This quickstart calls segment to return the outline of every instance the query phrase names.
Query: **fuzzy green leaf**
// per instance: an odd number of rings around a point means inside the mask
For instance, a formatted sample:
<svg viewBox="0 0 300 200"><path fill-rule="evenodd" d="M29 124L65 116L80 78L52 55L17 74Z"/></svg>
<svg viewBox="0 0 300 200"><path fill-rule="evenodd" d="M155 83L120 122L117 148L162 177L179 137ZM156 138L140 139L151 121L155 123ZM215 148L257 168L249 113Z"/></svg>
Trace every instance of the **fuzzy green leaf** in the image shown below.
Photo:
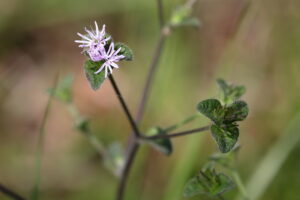
<svg viewBox="0 0 300 200"><path fill-rule="evenodd" d="M222 173L216 173L215 169L209 168L208 169L202 170L200 171L199 175L189 180L185 186L183 194L184 197L192 197L199 194L205 194L214 197L223 193L233 188L234 184L230 177L229 177Z"/></svg>
<svg viewBox="0 0 300 200"><path fill-rule="evenodd" d="M230 85L226 83L227 82L222 79L218 79L217 82L219 86L222 91L223 95L223 100L225 104L233 102L241 98L244 93L246 92L246 88L244 86L234 85Z"/></svg>
<svg viewBox="0 0 300 200"><path fill-rule="evenodd" d="M105 73L103 69L100 73L96 74L95 73L101 66L104 63L100 62L94 62L90 60L87 60L84 65L84 69L86 77L89 82L92 89L95 90L99 89L101 85L105 79Z"/></svg>
<svg viewBox="0 0 300 200"><path fill-rule="evenodd" d="M115 46L115 50L119 50L117 49L121 48L120 53L119 51L118 55L122 55L126 57L122 59L122 60L128 61L132 61L133 59L133 53L131 49L126 45L122 43L116 43Z"/></svg>
<svg viewBox="0 0 300 200"><path fill-rule="evenodd" d="M222 153L226 153L230 151L234 146L236 143L238 139L239 134L239 130L236 124L227 124L225 125L220 126L216 125L212 125L211 127L211 131L214 138L219 148Z"/></svg>
<svg viewBox="0 0 300 200"><path fill-rule="evenodd" d="M152 139L147 142L152 146L152 147L160 152L161 152L166 155L171 155L172 151L172 144L170 139L166 138L162 138L160 139ZM147 133L148 136L161 135L165 135L167 134L164 130L159 127L152 127Z"/></svg>
<svg viewBox="0 0 300 200"><path fill-rule="evenodd" d="M76 128L81 132L84 134L89 134L90 132L89 125L89 121L85 119L81 118L76 122Z"/></svg>
<svg viewBox="0 0 300 200"><path fill-rule="evenodd" d="M186 184L184 188L183 196L189 198L199 194L204 194L206 193L206 189L203 186L199 181L198 177L193 177L195 178L190 179Z"/></svg>
<svg viewBox="0 0 300 200"><path fill-rule="evenodd" d="M226 109L224 120L224 123L230 123L238 121L242 121L248 116L249 110L246 102L242 101L236 101L229 106Z"/></svg>
<svg viewBox="0 0 300 200"><path fill-rule="evenodd" d="M198 111L210 119L217 124L221 124L224 117L225 111L223 107L220 102L216 99L206 99L208 100L201 101L197 106Z"/></svg>

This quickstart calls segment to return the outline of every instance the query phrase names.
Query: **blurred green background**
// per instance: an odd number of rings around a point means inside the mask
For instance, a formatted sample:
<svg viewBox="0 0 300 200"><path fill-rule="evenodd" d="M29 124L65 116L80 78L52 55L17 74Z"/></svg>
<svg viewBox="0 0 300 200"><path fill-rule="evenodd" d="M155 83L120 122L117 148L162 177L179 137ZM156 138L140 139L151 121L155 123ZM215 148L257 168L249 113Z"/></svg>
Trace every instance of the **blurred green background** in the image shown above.
<svg viewBox="0 0 300 200"><path fill-rule="evenodd" d="M166 42L145 114L140 128L144 131L155 125L167 127L194 113L196 104L202 99L219 96L215 80L220 77L237 84L241 84L247 86L247 92L244 98L249 104L250 114L247 120L241 123L239 166L239 170L244 181L248 182L264 157L279 141L283 141L273 153L262 171L269 172L276 166L277 156L284 161L259 199L266 200L294 200L300 197L300 146L298 140L300 120L294 118L300 110L300 55L300 0L199 0L194 7L194 14L202 23L201 29L183 28L174 30ZM48 97L47 89L52 87L55 74L60 71L61 76L71 73L75 76L72 88L74 102L81 114L92 120L92 128L102 142L106 145L119 140L125 149L130 128L108 81L96 92L91 90L85 78L82 66L85 58L73 40L78 39L76 32L82 32L85 26L90 27L95 20L100 24L106 24L108 32L118 41L124 42L131 47L135 55L134 62L122 62L120 70L115 70L114 76L132 112L136 111L137 105L159 32L156 0L87 0L83 1L65 0L0 0L0 182L13 189L24 196L29 197L33 183L36 146L39 128ZM45 131L45 148L42 167L41 199L46 200L60 199L69 200L114 199L118 180L104 168L99 158L84 136L74 129L74 123L64 104L54 100ZM185 182L201 168L209 155L217 151L217 147L208 132L173 139L174 151L170 157L166 157L145 145L139 153L130 177L125 199L136 200L176 200L183 199L182 190ZM184 0L163 0L166 19L177 5L184 3ZM208 123L207 119L201 118L181 130L199 127ZM225 195L230 200L237 193L236 189ZM266 179L262 175L256 181L258 185ZM204 196L199 196L192 199L209 199ZM296 127L288 128L293 120ZM8 199L0 194L0 200Z"/></svg>

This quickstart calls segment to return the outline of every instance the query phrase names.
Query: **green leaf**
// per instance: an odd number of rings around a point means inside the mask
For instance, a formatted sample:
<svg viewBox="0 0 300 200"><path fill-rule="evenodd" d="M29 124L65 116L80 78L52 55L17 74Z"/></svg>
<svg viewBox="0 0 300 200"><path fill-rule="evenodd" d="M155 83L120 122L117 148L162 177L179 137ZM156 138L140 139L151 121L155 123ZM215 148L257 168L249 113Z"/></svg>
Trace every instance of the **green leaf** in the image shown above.
<svg viewBox="0 0 300 200"><path fill-rule="evenodd" d="M49 90L50 93L54 95L54 97L55 97L59 100L66 103L70 103L72 100L71 87L73 79L73 76L71 75L67 75L59 82L56 89L54 91L52 88L50 89Z"/></svg>
<svg viewBox="0 0 300 200"><path fill-rule="evenodd" d="M223 107L220 102L216 99L206 99L208 100L201 101L197 106L198 111L210 119L217 124L221 124L223 120L225 112L224 108Z"/></svg>
<svg viewBox="0 0 300 200"><path fill-rule="evenodd" d="M100 62L94 62L90 60L87 60L84 65L84 69L87 79L89 82L92 89L95 90L99 89L101 85L105 79L105 70L102 70L100 73L96 74L95 73L101 66L104 63Z"/></svg>
<svg viewBox="0 0 300 200"><path fill-rule="evenodd" d="M216 125L212 125L211 127L211 131L214 138L219 148L222 153L226 153L230 151L234 146L236 143L238 139L239 134L239 130L236 124L227 124L225 125L220 126Z"/></svg>
<svg viewBox="0 0 300 200"><path fill-rule="evenodd" d="M223 95L223 100L225 104L227 104L235 101L241 98L244 93L246 92L246 88L244 86L234 85L230 85L226 83L227 82L222 79L218 79L217 82L219 86L222 91Z"/></svg>
<svg viewBox="0 0 300 200"><path fill-rule="evenodd" d="M126 57L121 60L132 61L133 59L133 53L131 49L126 45L122 43L116 43L115 46L115 50L119 49L120 48L121 48L120 53L119 51L118 55L122 55Z"/></svg>
<svg viewBox="0 0 300 200"><path fill-rule="evenodd" d="M189 198L199 194L204 194L206 193L206 189L203 186L199 181L199 178L197 177L193 177L195 178L190 179L186 184L184 188L183 196Z"/></svg>
<svg viewBox="0 0 300 200"><path fill-rule="evenodd" d="M224 120L224 123L231 123L237 121L242 121L248 116L249 110L246 102L242 101L236 101L229 106L226 109Z"/></svg>
<svg viewBox="0 0 300 200"><path fill-rule="evenodd" d="M89 134L90 132L89 125L89 121L85 119L81 118L77 120L76 124L76 128L81 132L85 134Z"/></svg>
<svg viewBox="0 0 300 200"><path fill-rule="evenodd" d="M234 183L231 179L231 178L222 173L216 173L215 169L211 168L209 168L200 171L199 175L189 180L185 186L183 194L184 197L192 197L199 194L205 194L214 197L223 193L233 188L234 187Z"/></svg>
<svg viewBox="0 0 300 200"><path fill-rule="evenodd" d="M148 140L148 143L154 148L160 152L161 152L166 155L171 155L172 151L172 144L170 139L166 138L162 138L160 139L154 139ZM152 127L147 133L148 136L161 135L165 135L167 134L164 130L159 127Z"/></svg>

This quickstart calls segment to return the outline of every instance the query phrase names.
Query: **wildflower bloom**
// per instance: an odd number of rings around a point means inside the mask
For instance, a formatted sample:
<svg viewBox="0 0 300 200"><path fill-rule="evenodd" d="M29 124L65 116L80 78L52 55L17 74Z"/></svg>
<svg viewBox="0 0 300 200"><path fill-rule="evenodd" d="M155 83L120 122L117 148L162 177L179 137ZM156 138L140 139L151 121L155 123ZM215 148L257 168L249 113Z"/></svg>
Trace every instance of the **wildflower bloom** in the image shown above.
<svg viewBox="0 0 300 200"><path fill-rule="evenodd" d="M85 35L78 33L77 34L83 39L79 40L75 40L75 42L80 44L78 47L83 48L83 52L86 52L92 61L97 62L101 61L103 63L101 66L95 73L96 74L100 73L104 68L105 72L105 77L106 79L108 75L112 73L114 67L115 68L119 68L116 62L118 62L126 56L122 55L117 54L121 51L121 47L116 50L115 51L115 46L113 42L111 41L111 42L108 48L107 48L109 40L111 40L111 36L107 37L106 38L105 26L104 24L101 31L100 31L96 22L95 23L95 30L89 30L85 28L85 31L88 33Z"/></svg>
<svg viewBox="0 0 300 200"><path fill-rule="evenodd" d="M96 62L102 60L102 55L104 50L105 51L104 47L106 44L111 38L110 36L106 38L105 37L106 34L105 29L105 25L103 25L101 32L98 27L97 22L95 22L95 30L88 30L86 27L85 30L87 33L87 35L84 35L80 33L76 33L81 37L81 40L75 40L75 42L81 44L78 46L85 49L83 51L87 53L90 56L91 60Z"/></svg>
<svg viewBox="0 0 300 200"><path fill-rule="evenodd" d="M105 72L105 77L106 79L108 75L112 73L112 68L119 68L116 62L118 62L126 56L122 55L118 55L121 49L121 47L119 48L115 51L114 48L114 44L112 41L107 51L104 51L103 58L104 62L100 68L94 73L96 74L100 73L104 68Z"/></svg>

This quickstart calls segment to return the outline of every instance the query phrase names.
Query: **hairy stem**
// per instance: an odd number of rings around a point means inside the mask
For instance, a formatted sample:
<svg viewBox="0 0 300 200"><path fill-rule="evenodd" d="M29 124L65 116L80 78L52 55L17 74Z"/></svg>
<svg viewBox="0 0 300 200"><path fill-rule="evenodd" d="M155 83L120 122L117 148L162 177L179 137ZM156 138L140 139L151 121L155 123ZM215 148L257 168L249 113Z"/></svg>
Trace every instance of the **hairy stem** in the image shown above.
<svg viewBox="0 0 300 200"><path fill-rule="evenodd" d="M130 147L129 152L131 153L127 155L125 165L121 174L120 181L119 186L118 184L117 196L116 200L122 200L124 197L124 193L126 186L127 181L130 170L134 160L139 148L140 147L138 143L135 142L132 146L128 146Z"/></svg>
<svg viewBox="0 0 300 200"><path fill-rule="evenodd" d="M174 125L168 127L164 129L164 131L169 132L170 132L178 128L179 128L184 125L188 123L193 121L194 120L200 115L197 114L195 114L185 119Z"/></svg>
<svg viewBox="0 0 300 200"><path fill-rule="evenodd" d="M8 188L1 184L0 185L0 192L1 192L6 196L14 200L24 200L26 199L20 196L20 195Z"/></svg>
<svg viewBox="0 0 300 200"><path fill-rule="evenodd" d="M134 133L137 138L140 137L140 133L136 124L129 110L127 105L124 100L118 87L112 75L112 73L109 77L109 79L112 85L117 97L118 97L119 101L120 102L123 109Z"/></svg>
<svg viewBox="0 0 300 200"><path fill-rule="evenodd" d="M104 157L105 153L106 155L106 150L104 146L101 142L101 141L97 139L96 135L88 128L84 129L81 129L77 127L84 119L83 118L78 111L76 107L72 104L67 104L67 107L68 109L75 121L76 127L82 134L86 136L86 137L90 143L92 145L99 155Z"/></svg>
<svg viewBox="0 0 300 200"><path fill-rule="evenodd" d="M49 96L48 100L44 113L41 124L38 137L37 148L36 154L35 173L34 182L31 196L32 195L31 199L34 200L38 200L39 198L40 189L41 169L42 159L44 147L45 128L47 120L48 120L49 113L53 97L53 95L56 90L58 83L58 79L59 75L57 74L54 81L53 91L55 91Z"/></svg>
<svg viewBox="0 0 300 200"><path fill-rule="evenodd" d="M194 129L180 132L176 133L173 133L165 135L161 135L147 136L142 136L143 139L159 139L170 138L182 136L191 134L205 131L209 130L210 126L205 126L203 127Z"/></svg>

